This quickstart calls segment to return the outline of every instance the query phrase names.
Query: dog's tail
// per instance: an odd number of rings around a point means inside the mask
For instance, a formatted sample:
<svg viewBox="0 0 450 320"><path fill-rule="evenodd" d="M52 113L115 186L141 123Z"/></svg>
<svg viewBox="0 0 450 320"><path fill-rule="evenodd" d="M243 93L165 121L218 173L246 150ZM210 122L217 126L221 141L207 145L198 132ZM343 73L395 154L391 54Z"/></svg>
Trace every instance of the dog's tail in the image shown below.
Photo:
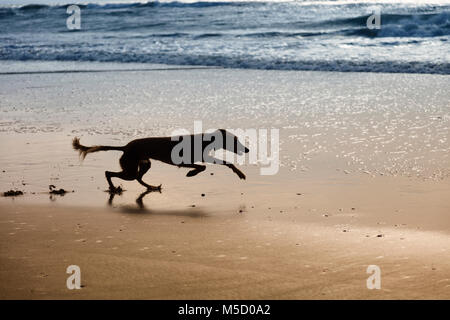
<svg viewBox="0 0 450 320"><path fill-rule="evenodd" d="M101 151L106 151L113 150L124 151L125 147L121 146L92 146L90 147L81 145L80 142L79 138L75 137L72 142L72 145L75 150L79 151L79 153L82 159L86 157L88 153L91 153Z"/></svg>

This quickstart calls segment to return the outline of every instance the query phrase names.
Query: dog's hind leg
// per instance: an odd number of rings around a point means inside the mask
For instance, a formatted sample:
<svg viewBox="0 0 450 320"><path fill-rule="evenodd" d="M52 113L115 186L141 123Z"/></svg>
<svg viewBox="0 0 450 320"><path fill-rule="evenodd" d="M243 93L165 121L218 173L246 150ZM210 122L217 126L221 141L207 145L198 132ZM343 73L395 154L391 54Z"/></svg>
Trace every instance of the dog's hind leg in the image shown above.
<svg viewBox="0 0 450 320"><path fill-rule="evenodd" d="M187 177L191 177L194 176L203 171L207 168L206 167L205 165L189 164L180 164L179 167L183 167L194 168L194 169L189 171L186 175Z"/></svg>
<svg viewBox="0 0 450 320"><path fill-rule="evenodd" d="M119 172L115 172L105 171L105 175L109 185L109 190L112 192L116 192L120 190L120 189L115 187L112 182L111 179L112 177L116 177L121 179L129 181L137 179L136 174L135 174L125 171Z"/></svg>
<svg viewBox="0 0 450 320"><path fill-rule="evenodd" d="M148 160L141 160L139 163L139 167L137 176L136 180L142 185L146 187L148 190L153 191L161 191L161 185L157 186L153 186L146 183L142 180L143 175L149 170L151 166L151 162Z"/></svg>
<svg viewBox="0 0 450 320"><path fill-rule="evenodd" d="M113 184L111 180L112 177L116 177L125 180L129 181L137 179L138 162L131 158L128 158L124 156L123 155L120 159L120 164L123 170L124 171L118 172L114 172L106 171L105 174L107 181L108 182L110 191L113 192L118 191L116 187Z"/></svg>
<svg viewBox="0 0 450 320"><path fill-rule="evenodd" d="M111 178L116 176L116 174L119 174L115 172L105 171L105 176L107 180L109 186L109 190L111 191L116 190L116 189L111 180Z"/></svg>

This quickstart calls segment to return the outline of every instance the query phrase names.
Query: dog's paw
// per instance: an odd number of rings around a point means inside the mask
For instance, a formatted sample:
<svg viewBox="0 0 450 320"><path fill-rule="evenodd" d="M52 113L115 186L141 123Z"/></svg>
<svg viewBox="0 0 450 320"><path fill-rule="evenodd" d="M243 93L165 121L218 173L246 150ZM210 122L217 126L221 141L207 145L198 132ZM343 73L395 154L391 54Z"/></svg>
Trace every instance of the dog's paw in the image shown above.
<svg viewBox="0 0 450 320"><path fill-rule="evenodd" d="M245 174L240 171L241 170L236 169L232 171L240 178L240 179L245 180L246 178Z"/></svg>
<svg viewBox="0 0 450 320"><path fill-rule="evenodd" d="M119 195L123 193L121 192L125 191L119 186L117 187L110 187L108 190L109 193L112 194L119 194Z"/></svg>

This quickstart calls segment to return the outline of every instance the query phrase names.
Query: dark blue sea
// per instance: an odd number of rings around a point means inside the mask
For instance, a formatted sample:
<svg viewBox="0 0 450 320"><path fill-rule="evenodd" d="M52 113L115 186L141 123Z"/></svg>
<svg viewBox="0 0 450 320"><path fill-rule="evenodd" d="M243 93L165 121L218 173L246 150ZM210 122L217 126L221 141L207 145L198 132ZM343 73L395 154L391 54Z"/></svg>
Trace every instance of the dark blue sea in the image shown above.
<svg viewBox="0 0 450 320"><path fill-rule="evenodd" d="M274 2L200 2L88 3L80 4L81 30L69 30L66 25L68 4L10 5L0 5L0 60L39 61L84 61L128 63L133 62L175 65L216 66L225 68L378 72L450 74L450 1L438 1L434 4L410 1L342 1L315 0L309 1ZM380 10L380 29L368 29L366 21L375 10Z"/></svg>

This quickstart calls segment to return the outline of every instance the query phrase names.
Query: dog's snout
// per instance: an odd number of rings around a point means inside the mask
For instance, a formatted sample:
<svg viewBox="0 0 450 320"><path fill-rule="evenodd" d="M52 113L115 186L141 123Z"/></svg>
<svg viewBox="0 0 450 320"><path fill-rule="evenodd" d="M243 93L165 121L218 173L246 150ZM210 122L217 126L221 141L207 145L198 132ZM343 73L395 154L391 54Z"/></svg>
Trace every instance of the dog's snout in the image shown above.
<svg viewBox="0 0 450 320"><path fill-rule="evenodd" d="M245 148L245 153L248 153L249 151L249 150L246 146Z"/></svg>

